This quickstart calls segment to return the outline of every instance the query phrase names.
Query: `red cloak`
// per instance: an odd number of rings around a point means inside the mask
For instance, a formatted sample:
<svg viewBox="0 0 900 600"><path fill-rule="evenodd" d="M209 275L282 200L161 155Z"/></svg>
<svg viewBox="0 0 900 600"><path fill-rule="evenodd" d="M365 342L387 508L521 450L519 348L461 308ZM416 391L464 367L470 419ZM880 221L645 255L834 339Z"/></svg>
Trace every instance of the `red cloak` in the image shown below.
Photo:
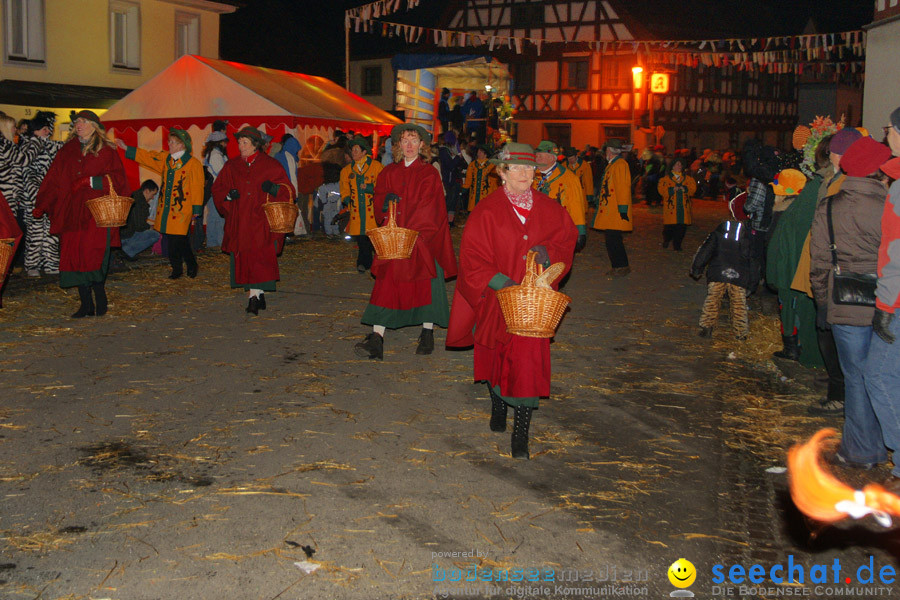
<svg viewBox="0 0 900 600"><path fill-rule="evenodd" d="M494 290L489 287L490 280L499 273L519 283L524 276L526 252L535 245L546 246L551 263L564 262L567 272L571 268L578 232L566 209L541 192L533 190L534 206L523 225L501 187L481 201L467 219L460 249L460 271L456 286L447 338L447 347L476 346L474 380L488 380L492 386L499 385L503 396L516 397L549 396L550 374L549 339L523 338L509 334ZM552 284L555 289L562 277Z"/></svg>
<svg viewBox="0 0 900 600"><path fill-rule="evenodd" d="M419 232L411 257L404 260L383 260L375 256L371 270L376 279L370 301L373 305L391 309L405 310L431 304L431 280L436 276L435 261L444 270L444 279L454 277L457 273L457 265L450 234L443 188L439 173L433 166L418 159L407 167L403 162L390 164L382 170L377 179L374 194L375 218L381 226L387 221L387 213L381 212L387 193L393 193L400 197L396 209L396 221L398 226L408 228Z"/></svg>
<svg viewBox="0 0 900 600"><path fill-rule="evenodd" d="M14 239L12 256L11 254L8 264L0 266L8 269L7 274L11 271L11 263L22 238L22 232L4 196L0 192L0 239ZM2 289L5 279L5 277L0 280L0 291Z"/></svg>
<svg viewBox="0 0 900 600"><path fill-rule="evenodd" d="M284 169L278 161L262 152L256 152L250 163L241 156L227 161L213 184L212 195L216 207L226 220L222 245L222 252L234 253L235 263L235 282L239 284L250 284L279 280L277 257L283 247L284 235L271 232L263 207L264 202L290 202L294 196L293 187ZM261 187L266 180L280 185L277 197L268 197ZM233 189L240 191L240 197L233 201L226 201L225 197Z"/></svg>
<svg viewBox="0 0 900 600"><path fill-rule="evenodd" d="M60 271L71 272L88 272L101 269L109 233L110 246L121 246L119 227L99 228L85 202L90 199L108 195L110 178L118 196L126 196L130 194L123 164L117 151L105 144L97 154L83 154L80 142L77 137L70 140L61 147L42 182L36 197L33 215L37 219L47 213L50 221L50 233L60 237ZM90 177L102 177L103 189L99 190L91 189Z"/></svg>

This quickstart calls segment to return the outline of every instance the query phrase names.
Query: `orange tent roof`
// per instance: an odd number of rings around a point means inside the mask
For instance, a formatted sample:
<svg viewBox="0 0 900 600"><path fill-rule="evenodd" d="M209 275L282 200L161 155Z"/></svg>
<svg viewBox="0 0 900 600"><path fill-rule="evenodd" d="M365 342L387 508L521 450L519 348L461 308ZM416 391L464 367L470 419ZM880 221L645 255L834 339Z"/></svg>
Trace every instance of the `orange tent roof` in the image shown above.
<svg viewBox="0 0 900 600"><path fill-rule="evenodd" d="M291 121L294 125L315 124L385 131L402 121L326 78L248 65L186 54L167 68L113 105L102 117L105 124L115 127L135 127L177 121L180 126L198 125L202 127L217 118L246 117L258 120L273 117L279 121Z"/></svg>

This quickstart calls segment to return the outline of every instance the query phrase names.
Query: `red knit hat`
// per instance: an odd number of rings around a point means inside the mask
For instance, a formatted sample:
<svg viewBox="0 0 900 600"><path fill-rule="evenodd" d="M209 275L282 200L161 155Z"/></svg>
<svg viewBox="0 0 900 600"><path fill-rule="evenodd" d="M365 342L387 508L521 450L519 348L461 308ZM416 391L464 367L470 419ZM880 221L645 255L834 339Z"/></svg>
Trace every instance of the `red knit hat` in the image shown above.
<svg viewBox="0 0 900 600"><path fill-rule="evenodd" d="M852 143L842 156L839 167L850 177L865 177L876 172L880 166L890 159L892 155L890 148L876 141L872 137L865 136Z"/></svg>

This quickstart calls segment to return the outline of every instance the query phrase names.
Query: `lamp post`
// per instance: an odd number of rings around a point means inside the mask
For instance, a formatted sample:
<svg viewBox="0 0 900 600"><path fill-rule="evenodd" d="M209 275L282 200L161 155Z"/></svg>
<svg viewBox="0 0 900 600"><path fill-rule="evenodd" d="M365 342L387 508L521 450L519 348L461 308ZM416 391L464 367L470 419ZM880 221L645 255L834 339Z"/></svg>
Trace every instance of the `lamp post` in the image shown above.
<svg viewBox="0 0 900 600"><path fill-rule="evenodd" d="M633 82L631 98L631 107L632 113L630 127L630 141L633 145L635 142L634 136L635 136L636 125L635 121L636 117L636 102L637 90L642 89L642 78L643 68L638 65L631 68L633 78Z"/></svg>

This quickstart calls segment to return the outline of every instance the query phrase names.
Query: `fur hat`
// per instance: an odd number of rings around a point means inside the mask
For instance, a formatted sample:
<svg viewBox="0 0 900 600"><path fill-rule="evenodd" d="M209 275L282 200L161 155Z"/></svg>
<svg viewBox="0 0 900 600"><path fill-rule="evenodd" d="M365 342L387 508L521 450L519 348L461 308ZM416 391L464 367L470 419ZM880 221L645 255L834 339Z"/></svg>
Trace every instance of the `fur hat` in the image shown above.
<svg viewBox="0 0 900 600"><path fill-rule="evenodd" d="M830 152L839 155L843 155L852 144L863 137L861 133L855 129L851 128L844 128L835 133L831 140L829 148Z"/></svg>
<svg viewBox="0 0 900 600"><path fill-rule="evenodd" d="M54 129L56 117L55 113L48 111L38 111L35 117L31 121L31 130L32 132L48 127L52 133Z"/></svg>
<svg viewBox="0 0 900 600"><path fill-rule="evenodd" d="M777 174L773 182L770 183L775 194L781 196L794 196L799 194L806 184L807 180L804 174L798 170L794 169L784 169Z"/></svg>
<svg viewBox="0 0 900 600"><path fill-rule="evenodd" d="M870 137L862 137L852 144L844 153L840 161L840 167L849 177L865 177L874 173L886 162L891 158L891 150L886 146Z"/></svg>

